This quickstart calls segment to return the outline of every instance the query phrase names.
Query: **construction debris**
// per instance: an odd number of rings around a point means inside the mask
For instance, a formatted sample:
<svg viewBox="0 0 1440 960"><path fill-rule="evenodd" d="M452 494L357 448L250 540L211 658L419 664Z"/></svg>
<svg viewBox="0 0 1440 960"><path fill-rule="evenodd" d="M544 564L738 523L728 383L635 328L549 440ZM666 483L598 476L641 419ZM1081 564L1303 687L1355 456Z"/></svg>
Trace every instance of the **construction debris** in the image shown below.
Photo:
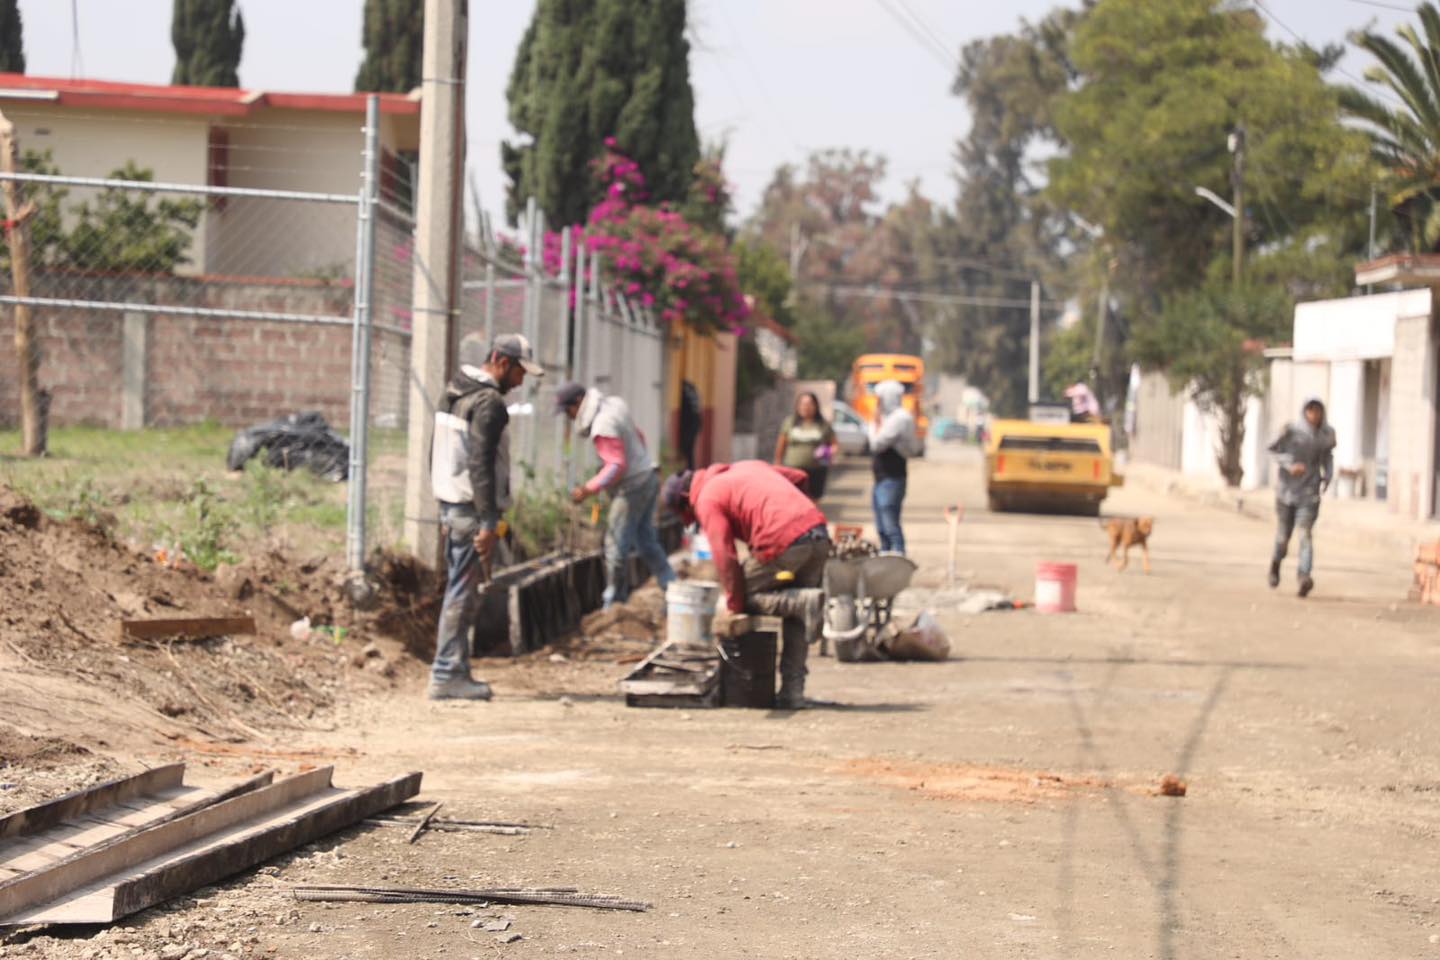
<svg viewBox="0 0 1440 960"><path fill-rule="evenodd" d="M1426 604L1440 605L1440 541L1431 541L1418 545L1414 565L1414 581L1410 593L1410 600Z"/></svg>
<svg viewBox="0 0 1440 960"><path fill-rule="evenodd" d="M642 912L650 910L653 904L606 895L581 894L573 887L519 888L493 888L472 890L326 885L295 886L292 891L297 900L331 902L402 903L442 903L486 906L493 903L555 905Z"/></svg>
<svg viewBox="0 0 1440 960"><path fill-rule="evenodd" d="M407 842L411 844L415 843L430 824L433 818L443 805L443 800L435 804L428 813L423 816L410 835Z"/></svg>
<svg viewBox="0 0 1440 960"><path fill-rule="evenodd" d="M425 825L427 830L443 832L476 832L507 836L525 836L535 829L553 829L549 826L497 821L477 821L431 817ZM390 827L413 827L419 822L413 819L391 818L369 818L364 821L367 825Z"/></svg>
<svg viewBox="0 0 1440 960"><path fill-rule="evenodd" d="M302 773L184 813L140 829L120 833L65 854L53 855L0 883L0 926L54 923L105 924L249 868L403 802L419 792L421 773L411 773L369 788L343 789L332 786L332 767ZM70 803L58 810L73 810L97 803L114 802L113 797L137 789L157 789L156 783L177 785L176 772L167 767L163 776L130 786L105 785L88 792L92 801L63 799L46 806ZM58 815L53 808L51 814L24 811L25 821L38 824ZM165 803L166 813L180 811Z"/></svg>
<svg viewBox="0 0 1440 960"><path fill-rule="evenodd" d="M120 637L122 641L141 641L174 638L203 639L241 635L253 635L257 632L254 618L249 616L231 617L182 618L121 620L120 625Z"/></svg>
<svg viewBox="0 0 1440 960"><path fill-rule="evenodd" d="M702 652L672 641L663 644L640 662L619 684L629 707L707 708L725 706L770 709L774 706L776 654L782 619L769 616L738 616L725 622L718 646L713 652Z"/></svg>

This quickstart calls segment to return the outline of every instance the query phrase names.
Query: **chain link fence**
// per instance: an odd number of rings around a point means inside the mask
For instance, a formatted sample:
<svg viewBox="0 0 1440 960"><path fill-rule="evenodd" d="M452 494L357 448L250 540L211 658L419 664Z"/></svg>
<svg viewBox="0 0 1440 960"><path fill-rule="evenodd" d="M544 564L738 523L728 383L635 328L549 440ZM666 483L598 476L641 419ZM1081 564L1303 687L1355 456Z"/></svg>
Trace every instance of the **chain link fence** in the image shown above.
<svg viewBox="0 0 1440 960"><path fill-rule="evenodd" d="M50 423L128 429L214 422L241 428L294 414L316 412L350 443L344 464L347 560L357 570L373 547L402 547L410 403L440 403L416 390L410 362L415 279L428 273L416 260L414 204L418 184L413 162L379 146L378 102L371 100L362 136L288 148L284 128L230 125L210 142L211 169L193 182L160 179L131 161L118 162L109 177L68 176L47 153L18 149L13 138L0 140L12 159L0 165L7 228L0 253L0 336L25 348L0 352L0 423L22 424L27 443ZM450 346L469 333L527 335L547 373L511 395L513 488L518 492L515 518L533 552L557 547L570 487L596 465L588 444L572 443L567 419L554 414L555 391L570 378L626 398L657 455L664 424L664 338L652 316L617 294L602 264L568 230L559 233L559 266L545 263L546 228L532 203L519 239L498 237L482 220L459 256L461 297ZM355 178L358 192L307 189Z"/></svg>

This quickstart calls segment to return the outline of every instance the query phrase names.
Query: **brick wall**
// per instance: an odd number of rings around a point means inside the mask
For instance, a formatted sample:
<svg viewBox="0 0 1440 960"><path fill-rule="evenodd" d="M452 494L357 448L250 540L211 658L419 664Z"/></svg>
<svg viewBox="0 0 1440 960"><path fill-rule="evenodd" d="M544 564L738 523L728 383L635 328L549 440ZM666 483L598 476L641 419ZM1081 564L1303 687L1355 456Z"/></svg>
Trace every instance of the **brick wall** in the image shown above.
<svg viewBox="0 0 1440 960"><path fill-rule="evenodd" d="M351 328L346 325L151 315L145 347L145 424L164 427L214 420L227 425L242 426L301 410L318 410L342 430L348 423L350 395ZM58 426L81 424L116 427L121 424L124 314L114 311L36 310L36 326L41 353L40 384L52 393L51 424ZM313 315L348 316L352 308L349 285L323 282L243 282L198 278L174 278L147 284L146 301ZM408 335L376 329L372 349L372 422L394 426L404 424L409 345ZM17 367L13 349L0 349L0 423L11 425L18 421ZM108 291L106 279L89 280L81 291L72 278L66 285L67 296L101 301L135 296L135 290ZM0 310L0 345L13 343L13 312Z"/></svg>

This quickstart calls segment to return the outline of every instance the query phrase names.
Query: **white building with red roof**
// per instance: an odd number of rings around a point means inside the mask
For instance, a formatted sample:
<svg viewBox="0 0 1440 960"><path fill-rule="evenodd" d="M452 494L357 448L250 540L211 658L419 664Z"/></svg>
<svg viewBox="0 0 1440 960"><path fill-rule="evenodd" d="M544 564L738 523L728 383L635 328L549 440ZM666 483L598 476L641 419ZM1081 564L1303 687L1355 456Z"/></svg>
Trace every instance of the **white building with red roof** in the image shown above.
<svg viewBox="0 0 1440 960"><path fill-rule="evenodd" d="M107 177L131 160L160 182L353 195L359 192L366 94L308 94L222 88L152 85L0 74L0 111L16 125L20 151L45 153L64 176ZM249 198L209 201L182 274L271 277L350 275L354 257L353 208ZM410 195L410 162L418 148L420 101L416 94L380 94L380 142L384 153L382 195L394 200ZM83 191L71 189L72 199L83 199Z"/></svg>

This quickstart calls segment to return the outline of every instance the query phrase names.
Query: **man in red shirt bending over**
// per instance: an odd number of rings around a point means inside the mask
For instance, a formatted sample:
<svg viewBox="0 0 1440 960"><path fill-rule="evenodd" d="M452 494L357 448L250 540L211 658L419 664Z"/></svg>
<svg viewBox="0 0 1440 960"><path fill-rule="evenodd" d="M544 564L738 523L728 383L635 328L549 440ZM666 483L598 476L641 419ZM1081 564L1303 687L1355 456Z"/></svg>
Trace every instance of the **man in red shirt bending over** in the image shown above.
<svg viewBox="0 0 1440 960"><path fill-rule="evenodd" d="M804 471L752 460L675 474L667 481L663 497L669 507L689 522L699 522L710 542L716 567L732 614L755 613L784 616L781 685L776 704L783 709L803 708L808 646L820 624L822 599L819 591L830 549L826 518L804 492L808 480ZM738 539L748 546L751 557L742 565L739 561L735 544Z"/></svg>

